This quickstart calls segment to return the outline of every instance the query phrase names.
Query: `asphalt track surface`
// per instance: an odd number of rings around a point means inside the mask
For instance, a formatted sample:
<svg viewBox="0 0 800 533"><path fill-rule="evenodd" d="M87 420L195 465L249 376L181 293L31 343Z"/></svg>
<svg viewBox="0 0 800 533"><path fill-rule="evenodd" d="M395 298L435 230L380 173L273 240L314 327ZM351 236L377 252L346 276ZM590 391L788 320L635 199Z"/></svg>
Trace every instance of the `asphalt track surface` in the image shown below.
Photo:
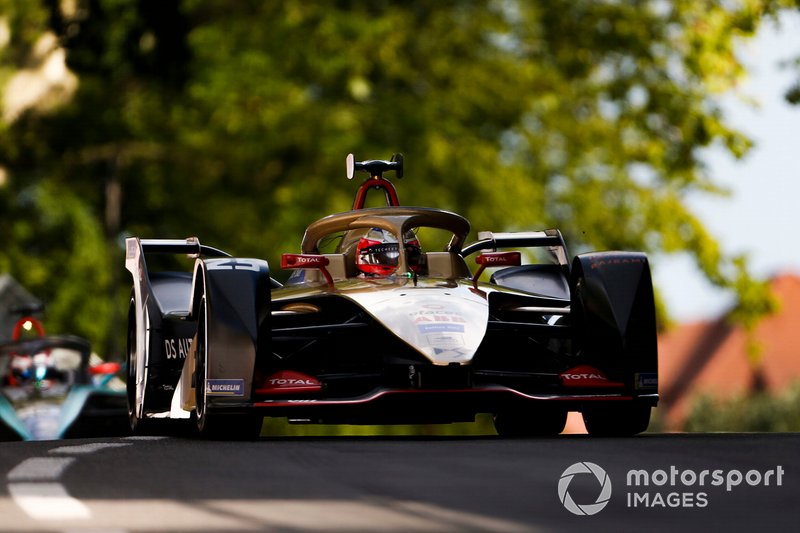
<svg viewBox="0 0 800 533"><path fill-rule="evenodd" d="M119 438L0 444L0 469L5 483L0 496L0 531L116 532L175 531L179 532L310 531L678 531L797 531L800 511L800 434L696 434L692 435L647 435L626 439L592 439L585 436L563 436L552 439L502 439L497 437L377 438L267 438L254 442L212 442L180 438ZM585 467L561 480L570 465L589 462L601 467L609 478L601 481ZM559 496L559 483L575 509L600 510L594 515L577 516L566 509ZM647 473L651 486L629 484L631 470ZM713 485L716 469L720 486ZM770 470L769 487L763 483Z"/></svg>

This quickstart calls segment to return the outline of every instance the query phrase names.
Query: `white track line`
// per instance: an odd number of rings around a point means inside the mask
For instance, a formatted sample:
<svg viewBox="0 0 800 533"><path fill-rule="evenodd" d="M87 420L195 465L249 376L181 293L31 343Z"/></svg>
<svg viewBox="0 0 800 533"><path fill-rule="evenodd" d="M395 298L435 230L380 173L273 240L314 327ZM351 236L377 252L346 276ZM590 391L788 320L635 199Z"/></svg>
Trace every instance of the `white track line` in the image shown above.
<svg viewBox="0 0 800 533"><path fill-rule="evenodd" d="M74 497L70 496L63 485L57 482L65 470L75 461L77 457L50 456L28 458L13 468L7 475L9 493L14 502L31 518L42 521L84 520L91 518L91 513L87 506ZM132 442L105 443L101 442L70 446L59 446L48 451L52 454L85 455L104 449L131 446Z"/></svg>
<svg viewBox="0 0 800 533"><path fill-rule="evenodd" d="M17 505L23 509L29 516L37 520L48 521L86 519L91 516L89 509L82 503L69 495L60 483L38 483L12 483L8 484L8 490Z"/></svg>
<svg viewBox="0 0 800 533"><path fill-rule="evenodd" d="M68 446L64 446L52 449L48 453L71 454L79 455L92 453L103 449L123 447L132 445L132 443L91 443L82 445Z"/></svg>
<svg viewBox="0 0 800 533"><path fill-rule="evenodd" d="M12 482L17 481L50 481L57 480L68 466L75 461L75 457L34 457L25 460L13 468L7 475L7 479Z"/></svg>

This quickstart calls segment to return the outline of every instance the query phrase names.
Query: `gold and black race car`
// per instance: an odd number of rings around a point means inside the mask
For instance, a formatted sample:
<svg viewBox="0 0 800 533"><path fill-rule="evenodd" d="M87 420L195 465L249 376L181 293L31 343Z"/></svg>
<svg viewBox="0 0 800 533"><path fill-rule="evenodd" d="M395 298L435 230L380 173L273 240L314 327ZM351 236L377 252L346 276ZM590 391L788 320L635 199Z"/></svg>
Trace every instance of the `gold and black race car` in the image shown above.
<svg viewBox="0 0 800 533"><path fill-rule="evenodd" d="M127 393L131 426L137 432L152 419L191 420L203 436L232 439L257 437L264 416L285 417L294 422L365 424L472 422L478 413L492 413L498 434L508 436L556 435L563 430L568 411L581 411L590 435L633 435L645 430L658 399L657 348L653 293L648 258L640 252L590 252L571 259L558 229L511 233L479 232L477 242L466 243L471 224L458 214L432 208L401 206L395 188L382 174L392 171L402 178L403 158L355 162L351 154L347 161L348 178L363 170L370 176L360 185L352 210L322 218L308 226L298 252L282 255L281 267L293 271L283 286L272 278L266 260L234 257L193 240L128 239L126 265L134 280L129 313ZM192 255L195 265L184 270L154 267L172 254ZM373 189L385 193L386 207L365 207L365 198Z"/></svg>

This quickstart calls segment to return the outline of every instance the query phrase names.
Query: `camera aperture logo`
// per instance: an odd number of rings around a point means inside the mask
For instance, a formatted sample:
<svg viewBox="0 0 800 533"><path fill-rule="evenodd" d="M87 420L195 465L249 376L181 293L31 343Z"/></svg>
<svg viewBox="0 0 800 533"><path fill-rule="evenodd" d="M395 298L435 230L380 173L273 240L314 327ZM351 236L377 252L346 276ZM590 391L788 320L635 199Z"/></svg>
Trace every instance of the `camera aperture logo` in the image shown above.
<svg viewBox="0 0 800 533"><path fill-rule="evenodd" d="M561 502L567 510L576 515L593 515L601 511L608 503L611 497L612 487L610 479L604 469L594 463L588 462L580 462L569 466L562 474L558 484L558 494ZM582 504L575 503L568 490L573 478L577 475L584 475L589 474L594 475L600 486L600 491L594 503Z"/></svg>

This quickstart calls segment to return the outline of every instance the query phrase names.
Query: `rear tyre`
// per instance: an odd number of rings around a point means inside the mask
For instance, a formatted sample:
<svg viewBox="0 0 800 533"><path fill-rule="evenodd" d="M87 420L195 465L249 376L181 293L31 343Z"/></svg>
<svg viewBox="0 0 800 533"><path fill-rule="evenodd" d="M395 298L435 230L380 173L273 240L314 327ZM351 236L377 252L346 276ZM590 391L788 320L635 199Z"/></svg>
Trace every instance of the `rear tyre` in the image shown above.
<svg viewBox="0 0 800 533"><path fill-rule="evenodd" d="M498 435L505 437L543 437L556 436L564 430L567 418L567 411L560 409L546 409L548 410L524 411L502 411L494 415L493 420Z"/></svg>
<svg viewBox="0 0 800 533"><path fill-rule="evenodd" d="M594 407L583 412L583 418L587 431L591 436L604 437L629 437L643 432L648 428L651 412L651 406L640 402L621 402L610 405Z"/></svg>
<svg viewBox="0 0 800 533"><path fill-rule="evenodd" d="M233 414L215 413L209 412L206 388L208 354L207 349L208 316L206 298L201 298L198 317L198 324L195 342L197 347L195 351L195 395L196 405L194 415L197 430L199 435L204 438L216 440L256 440L260 435L263 422L263 416L237 413Z"/></svg>

